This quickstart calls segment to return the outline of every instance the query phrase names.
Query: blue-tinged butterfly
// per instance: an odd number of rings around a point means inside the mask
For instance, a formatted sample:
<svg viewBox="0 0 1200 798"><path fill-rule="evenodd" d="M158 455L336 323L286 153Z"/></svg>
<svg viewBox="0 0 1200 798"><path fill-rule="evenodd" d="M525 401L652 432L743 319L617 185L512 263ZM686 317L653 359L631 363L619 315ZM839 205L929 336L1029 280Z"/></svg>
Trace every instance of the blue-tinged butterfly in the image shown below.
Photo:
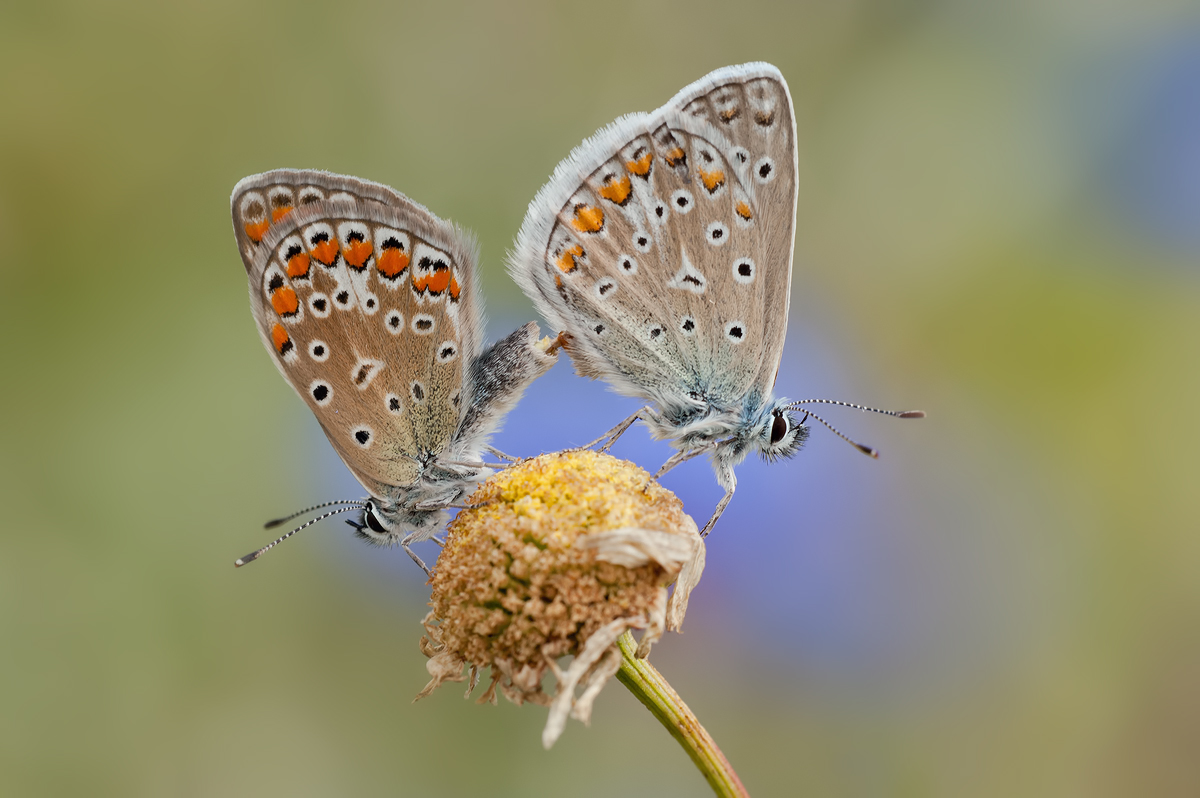
<svg viewBox="0 0 1200 798"><path fill-rule="evenodd" d="M770 460L793 456L808 436L807 418L829 425L803 406L823 402L907 418L924 416L920 411L884 411L831 400L789 400L772 395L787 328L797 195L796 127L790 94L782 74L770 64L754 63L720 69L689 85L658 111L625 115L587 139L562 161L531 204L510 259L510 273L561 337L580 374L607 381L616 391L651 403L596 441L606 448L638 417L677 450L657 474L697 455L709 455L725 495L701 533L707 535L727 505L737 484L733 468L753 451ZM874 449L849 441L873 456Z"/></svg>

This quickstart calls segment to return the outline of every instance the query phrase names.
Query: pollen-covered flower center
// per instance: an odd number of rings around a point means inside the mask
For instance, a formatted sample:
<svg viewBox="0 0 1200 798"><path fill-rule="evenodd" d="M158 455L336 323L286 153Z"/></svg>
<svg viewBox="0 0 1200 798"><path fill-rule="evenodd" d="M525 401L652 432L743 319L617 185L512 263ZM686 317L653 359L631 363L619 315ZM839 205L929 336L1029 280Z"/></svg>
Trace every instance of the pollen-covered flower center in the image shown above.
<svg viewBox="0 0 1200 798"><path fill-rule="evenodd" d="M547 659L575 653L596 630L621 617L648 616L659 603L667 577L662 567L652 563L631 568L598 559L595 549L575 545L581 535L619 529L674 531L685 534L689 522L678 500L635 466L595 452L584 451L538 457L510 468L489 480L470 499L479 508L462 512L452 525L432 580L431 615L438 620L440 643L479 669L502 663L506 669L529 665L541 671Z"/></svg>

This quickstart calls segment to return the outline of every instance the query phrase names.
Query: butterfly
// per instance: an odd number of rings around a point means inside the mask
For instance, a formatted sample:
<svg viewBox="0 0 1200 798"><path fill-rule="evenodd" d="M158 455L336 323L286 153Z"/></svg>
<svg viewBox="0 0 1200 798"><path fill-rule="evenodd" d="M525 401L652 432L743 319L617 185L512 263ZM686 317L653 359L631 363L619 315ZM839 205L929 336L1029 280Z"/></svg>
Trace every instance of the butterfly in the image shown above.
<svg viewBox="0 0 1200 798"><path fill-rule="evenodd" d="M281 169L245 178L233 189L231 204L235 238L247 272L251 307L261 339L276 366L312 411L337 453L370 495L362 500L325 503L267 525L272 526L314 509L342 506L308 522L357 509L356 532L371 543L401 545L422 568L429 570L409 545L432 537L447 519L447 509L458 505L490 471L479 459L488 437L531 382L553 365L557 356L532 321L490 347L483 348L483 302L476 274L477 248L471 235L385 185L321 171ZM236 562L238 566L255 559L302 527Z"/></svg>
<svg viewBox="0 0 1200 798"><path fill-rule="evenodd" d="M650 402L593 444L609 446L639 418L657 439L667 439L676 450L655 478L694 456L708 455L725 494L701 534L706 536L735 494L735 466L754 451L769 461L793 456L808 438L808 417L830 426L802 405L823 402L901 417L921 417L921 411L883 411L831 400L789 400L772 396L787 326L798 188L796 130L792 101L783 75L772 64L751 63L719 69L688 86L656 112L624 115L583 142L562 161L530 205L509 260L509 272L560 336L580 375L606 380L616 391ZM830 429L868 454L877 452Z"/></svg>

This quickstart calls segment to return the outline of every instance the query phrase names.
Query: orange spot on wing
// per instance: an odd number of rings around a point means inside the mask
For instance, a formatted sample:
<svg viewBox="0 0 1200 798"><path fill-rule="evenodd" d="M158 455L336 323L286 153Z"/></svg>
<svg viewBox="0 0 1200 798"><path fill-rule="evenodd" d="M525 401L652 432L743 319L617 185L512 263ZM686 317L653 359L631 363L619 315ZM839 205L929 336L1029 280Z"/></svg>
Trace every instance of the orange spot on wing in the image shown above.
<svg viewBox="0 0 1200 798"><path fill-rule="evenodd" d="M425 279L425 287L430 293L435 295L440 294L447 289L451 280L451 274L449 269L436 270Z"/></svg>
<svg viewBox="0 0 1200 798"><path fill-rule="evenodd" d="M348 265L356 269L360 269L364 268L366 261L373 252L373 245L367 241L357 241L351 240L343 250L342 254Z"/></svg>
<svg viewBox="0 0 1200 798"><path fill-rule="evenodd" d="M277 223L285 216L293 210L293 206L283 206L272 209L272 220Z"/></svg>
<svg viewBox="0 0 1200 798"><path fill-rule="evenodd" d="M719 187L725 183L725 175L723 171L718 169L709 172L699 169L699 175L704 186L709 193L715 192Z"/></svg>
<svg viewBox="0 0 1200 798"><path fill-rule="evenodd" d="M461 290L459 285L453 275L450 280L449 290L452 300L458 300Z"/></svg>
<svg viewBox="0 0 1200 798"><path fill-rule="evenodd" d="M564 273L570 274L578 268L577 260L583 257L584 251L581 245L576 244L563 252L557 261L558 268Z"/></svg>
<svg viewBox="0 0 1200 798"><path fill-rule="evenodd" d="M306 253L300 252L288 259L287 268L287 275L292 278L307 276L310 265L310 256Z"/></svg>
<svg viewBox="0 0 1200 798"><path fill-rule="evenodd" d="M268 229L270 222L265 219L260 222L251 222L244 225L245 232L250 239L256 243L261 241Z"/></svg>
<svg viewBox="0 0 1200 798"><path fill-rule="evenodd" d="M427 290L429 276L424 276L418 277L414 272L412 283L414 291L419 293Z"/></svg>
<svg viewBox="0 0 1200 798"><path fill-rule="evenodd" d="M633 160L626 162L626 167L630 173L643 178L647 176L650 170L653 158L653 152L647 152L639 159Z"/></svg>
<svg viewBox="0 0 1200 798"><path fill-rule="evenodd" d="M675 147L664 156L669 166L674 167L685 159L685 155L684 150L680 147Z"/></svg>
<svg viewBox="0 0 1200 798"><path fill-rule="evenodd" d="M398 248L390 247L383 250L376 263L376 267L380 273L389 278L395 279L408 267L410 260L409 256Z"/></svg>
<svg viewBox="0 0 1200 798"><path fill-rule="evenodd" d="M290 346L290 337L282 324L276 323L272 329L271 335L273 344L276 349L281 355L285 353Z"/></svg>
<svg viewBox="0 0 1200 798"><path fill-rule="evenodd" d="M742 218L748 221L752 218L753 214L748 204L744 201L739 201L736 207L736 213Z"/></svg>
<svg viewBox="0 0 1200 798"><path fill-rule="evenodd" d="M297 312L298 308L298 300L295 291L291 288L287 286L281 286L273 291L271 295L271 299L272 305L278 315L283 316L291 315Z"/></svg>
<svg viewBox="0 0 1200 798"><path fill-rule="evenodd" d="M596 233L602 230L604 225L604 215L602 210L598 207L582 205L575 209L575 217L572 223L577 230L588 233Z"/></svg>
<svg viewBox="0 0 1200 798"><path fill-rule="evenodd" d="M599 191L600 196L618 205L623 205L628 199L631 192L631 184L630 179L626 176L620 176L619 178L614 176Z"/></svg>
<svg viewBox="0 0 1200 798"><path fill-rule="evenodd" d="M322 241L315 244L310 254L318 261L327 266L332 266L338 256L338 247L335 241Z"/></svg>

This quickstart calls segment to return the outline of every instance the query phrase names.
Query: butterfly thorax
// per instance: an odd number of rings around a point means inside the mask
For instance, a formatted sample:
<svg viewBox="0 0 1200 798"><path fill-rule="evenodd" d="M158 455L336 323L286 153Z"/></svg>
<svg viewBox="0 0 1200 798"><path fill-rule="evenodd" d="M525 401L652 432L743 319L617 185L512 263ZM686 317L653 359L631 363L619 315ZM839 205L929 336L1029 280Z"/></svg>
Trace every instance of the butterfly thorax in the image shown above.
<svg viewBox="0 0 1200 798"><path fill-rule="evenodd" d="M475 469L449 464L434 459L423 467L421 479L414 485L396 487L380 496L372 496L355 526L359 536L371 542L388 545L405 541L410 543L428 539L445 524L449 516L447 506L461 503L474 489L477 484L491 473L490 469Z"/></svg>
<svg viewBox="0 0 1200 798"><path fill-rule="evenodd" d="M711 402L688 404L675 403L646 414L645 421L654 438L668 440L672 446L682 452L709 453L718 474L728 473L748 455L756 451L767 460L791 457L802 447L810 430L788 410L789 400L752 395L740 406L721 405Z"/></svg>
<svg viewBox="0 0 1200 798"><path fill-rule="evenodd" d="M718 441L734 436L746 425L740 408L725 407L701 401L693 404L667 404L655 412L646 414L646 423L653 437L670 441L672 446L683 451L699 448L708 448Z"/></svg>

